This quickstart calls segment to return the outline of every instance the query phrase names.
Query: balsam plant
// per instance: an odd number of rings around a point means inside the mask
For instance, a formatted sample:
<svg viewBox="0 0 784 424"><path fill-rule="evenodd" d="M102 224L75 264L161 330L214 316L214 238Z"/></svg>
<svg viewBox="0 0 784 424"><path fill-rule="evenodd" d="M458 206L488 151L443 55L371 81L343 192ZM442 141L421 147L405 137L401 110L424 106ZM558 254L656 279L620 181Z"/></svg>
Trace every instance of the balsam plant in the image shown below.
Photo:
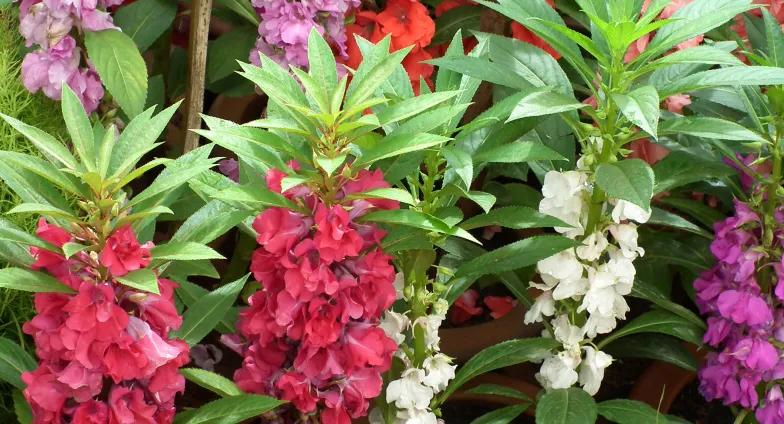
<svg viewBox="0 0 784 424"><path fill-rule="evenodd" d="M23 392L23 396L15 395L17 413L23 422L172 422L175 414L174 396L183 392L185 381L179 369L189 361L189 347L206 335L219 318L204 317L207 310L219 312L222 304L231 304L244 283L244 278L205 295L181 315L174 298L176 283L165 277L167 268L180 261L199 261L223 258L215 251L197 240L193 219L189 227L176 233L174 241L155 244L150 240L158 215L173 213L169 207L179 196L183 184L214 166L207 146L174 160L159 158L139 165L139 160L160 144L156 142L178 105L173 106L154 116L152 108L136 116L120 135L114 126L92 125L77 96L65 85L62 92L62 112L74 152L53 136L4 114L0 116L34 145L45 159L14 151L1 151L0 177L24 201L8 212L41 214L35 236L27 233L3 218L0 222L0 249L3 259L14 266L0 270L0 287L35 293L36 314L22 329L34 339L37 362L16 345L4 339L0 345L4 358L14 358L12 366L0 367L0 376ZM226 407L186 411L184 422L201 422L210 417L256 415L280 404L274 399L237 394ZM129 186L149 170L166 165L155 180L137 195L132 193Z"/></svg>
<svg viewBox="0 0 784 424"><path fill-rule="evenodd" d="M318 34L312 33L309 45L309 72L283 69L262 55L260 68L243 64L243 75L269 95L267 117L241 126L205 116L209 129L200 133L217 144L236 152L240 163L240 186L224 178L208 188L216 199L260 213L251 231L261 246L251 260L251 269L263 288L251 297L251 307L241 314L239 333L244 339L228 338L231 345L245 340L244 366L234 374L239 386L288 399L304 418L319 412L322 422L342 422L368 413L368 400L377 397L371 421L436 420L441 402L470 379L483 372L541 356L555 344L545 339L511 341L477 358L455 375L451 360L438 350L438 329L449 304L480 277L496 274L525 303L525 282L514 272L573 244L569 239L555 235L532 237L487 253L470 230L494 224L519 229L564 224L514 201L495 209L495 195L471 188L478 171L492 163L517 163L529 160L563 160L562 155L545 146L515 141L503 132L503 109L493 108L471 124L460 127L460 121L481 80L445 70L435 82L435 93L422 83L422 94L416 97L401 63L407 49L391 53L388 38L375 45L357 37L365 59L351 77L338 78L332 53ZM387 308L394 300L381 297L352 313L351 290L362 292L367 269L357 265L377 252L386 258L377 265L376 289L385 294L396 283L398 303L381 318L381 310L367 308L379 302ZM465 220L456 203L461 198L475 203L487 213ZM356 329L384 328L384 338L357 338ZM463 58L461 36L457 33L447 55ZM385 390L379 380L356 377L384 371ZM326 322L332 326L326 343L317 331ZM298 276L317 265L322 271L304 280ZM486 143L482 152L471 157L470 145ZM393 279L387 254L392 256L399 275ZM270 320L270 315L291 314L292 320ZM498 362L499 352L517 351L515 355ZM262 357L272 346L275 356ZM295 295L296 303L280 300ZM326 369L319 365L326 359L331 365ZM484 42L472 54L484 51Z"/></svg>
<svg viewBox="0 0 784 424"><path fill-rule="evenodd" d="M554 229L575 240L576 246L538 263L541 280L531 285L544 291L526 317L531 321L545 320L547 330L562 346L543 362L538 378L547 391L537 401L537 422L547 422L565 413L579 422L593 422L598 414L619 423L630 418L622 410L654 417L659 413L643 404L618 399L597 404L592 399L612 358L603 349L625 343L621 337L650 332L668 335L699 345L705 324L692 313L668 300L655 286L635 284L636 271L632 261L645 253L638 244L636 226L630 221L644 222L700 233L699 227L670 212L650 208L653 195L705 179L726 177L728 168L683 152L677 152L660 163L655 171L642 160L626 158L630 142L647 137L660 142L690 137L757 143L766 138L728 119L685 116L660 112L660 103L669 96L720 87L780 84L784 75L779 68L768 66L745 66L731 53L736 44L707 40L703 44L670 53L677 45L714 30L735 16L754 7L749 0L692 1L666 19L656 19L669 1L654 1L644 7L642 1L605 2L578 0L579 14L588 35L567 27L559 15L542 0L525 2L501 1L480 3L524 25L560 53L572 80L555 61L528 60L534 47L489 34L476 34L490 45L486 54L456 59L446 58L432 61L441 67L496 84L496 108L506 104L507 124L521 126L520 137L579 154L577 161L531 166L544 185L539 211L556 216L570 225ZM665 343L670 354L662 355L661 345L637 348L633 355L659 358L693 369L695 361L683 362L683 351L674 343ZM629 309L624 298L628 295L649 299L657 306L615 331L616 320L622 320ZM651 37L647 47L635 57L626 55L632 43L645 36ZM591 101L579 101L574 93L572 81ZM578 382L584 390L568 388Z"/></svg>

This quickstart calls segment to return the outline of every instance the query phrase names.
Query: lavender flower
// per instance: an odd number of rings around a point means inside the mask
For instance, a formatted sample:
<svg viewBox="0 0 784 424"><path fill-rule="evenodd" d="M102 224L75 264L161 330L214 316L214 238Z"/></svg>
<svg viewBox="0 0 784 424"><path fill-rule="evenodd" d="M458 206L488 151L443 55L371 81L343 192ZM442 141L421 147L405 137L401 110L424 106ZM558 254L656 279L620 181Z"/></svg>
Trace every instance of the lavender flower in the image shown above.
<svg viewBox="0 0 784 424"><path fill-rule="evenodd" d="M55 100L59 100L63 83L67 83L80 99L88 112L95 110L104 94L99 77L89 63L82 65L80 51L75 40L71 34L86 31L97 31L115 28L110 15L104 9L111 6L121 4L123 0L23 0L20 5L20 32L25 39L26 47L39 47L25 56L22 66L22 77L25 87L32 92L42 91L45 95Z"/></svg>
<svg viewBox="0 0 784 424"><path fill-rule="evenodd" d="M308 65L307 50L308 35L314 27L335 48L338 56L345 59L347 55L346 50L347 37L345 31L346 13L360 5L360 0L324 0L302 1L276 0L255 0L251 1L261 20L258 30L259 34L255 47L250 54L250 61L256 65L260 64L259 52L269 57L284 67L291 65L306 69Z"/></svg>

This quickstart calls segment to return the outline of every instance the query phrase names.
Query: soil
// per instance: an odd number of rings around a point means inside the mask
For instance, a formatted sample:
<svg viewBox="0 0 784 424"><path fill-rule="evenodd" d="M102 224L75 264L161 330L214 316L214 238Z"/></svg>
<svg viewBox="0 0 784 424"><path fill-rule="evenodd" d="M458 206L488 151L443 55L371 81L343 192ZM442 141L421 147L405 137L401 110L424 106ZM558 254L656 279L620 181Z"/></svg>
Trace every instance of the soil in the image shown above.
<svg viewBox="0 0 784 424"><path fill-rule="evenodd" d="M674 401L669 414L677 416L685 419L696 424L731 424L734 419L732 412L718 401L708 402L702 397L698 390L699 384L698 380L695 380L684 389Z"/></svg>

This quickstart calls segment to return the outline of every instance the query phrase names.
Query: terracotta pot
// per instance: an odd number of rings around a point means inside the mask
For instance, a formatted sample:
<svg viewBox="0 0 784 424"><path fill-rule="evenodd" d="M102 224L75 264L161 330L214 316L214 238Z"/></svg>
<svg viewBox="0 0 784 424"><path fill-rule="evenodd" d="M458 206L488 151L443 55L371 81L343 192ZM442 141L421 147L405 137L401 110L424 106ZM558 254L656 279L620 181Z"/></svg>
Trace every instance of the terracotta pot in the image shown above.
<svg viewBox="0 0 784 424"><path fill-rule="evenodd" d="M696 373L662 361L654 361L643 373L639 378L630 394L630 399L644 402L664 413L668 413L673 403L682 391L697 378ZM688 349L697 357L700 364L704 361L705 350L698 350L692 345L688 345Z"/></svg>
<svg viewBox="0 0 784 424"><path fill-rule="evenodd" d="M519 305L500 319L494 320L471 326L444 329L440 330L441 341L440 345L442 352L454 358L459 362L464 362L483 349L503 341L517 338L532 337L538 336L541 331L541 327L537 325L527 325L522 322L525 311L525 306Z"/></svg>

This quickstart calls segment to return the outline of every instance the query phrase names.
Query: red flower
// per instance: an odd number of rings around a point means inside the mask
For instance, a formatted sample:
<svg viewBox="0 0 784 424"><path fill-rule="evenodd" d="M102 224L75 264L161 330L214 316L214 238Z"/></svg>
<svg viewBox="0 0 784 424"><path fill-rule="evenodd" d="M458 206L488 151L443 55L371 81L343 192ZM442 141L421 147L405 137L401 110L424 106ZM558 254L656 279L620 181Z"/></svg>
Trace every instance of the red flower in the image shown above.
<svg viewBox="0 0 784 424"><path fill-rule="evenodd" d="M423 62L432 59L431 54L423 48L414 48L404 59L402 63L408 74L414 88L417 92L420 84L420 79L424 79L428 82L433 73L434 69L433 65L428 64Z"/></svg>
<svg viewBox="0 0 784 424"><path fill-rule="evenodd" d="M164 336L168 335L170 329L178 329L182 322L182 318L177 311L173 300L174 290L178 285L174 282L170 280L161 278L158 281L160 296L152 293L132 292L128 292L125 297L137 304L139 311L139 317L148 323L155 331Z"/></svg>
<svg viewBox="0 0 784 424"><path fill-rule="evenodd" d="M477 306L477 302L479 298L479 293L473 289L469 289L456 299L450 311L450 321L456 325L462 324L468 321L474 317L482 314L483 312L482 308Z"/></svg>
<svg viewBox="0 0 784 424"><path fill-rule="evenodd" d="M149 249L152 247L151 241L141 246L129 224L115 231L107 240L106 244L100 254L100 263L108 268L112 275L116 277L122 276L131 271L146 267L151 262L151 257Z"/></svg>
<svg viewBox="0 0 784 424"><path fill-rule="evenodd" d="M110 424L157 424L154 417L157 407L153 404L148 404L145 400L145 396L143 391L140 387L129 388L121 386L114 386L109 395L109 404L111 411L111 415L109 421Z"/></svg>
<svg viewBox="0 0 784 424"><path fill-rule="evenodd" d="M37 423L58 423L62 422L62 410L65 404L68 389L66 385L56 380L56 376L49 371L48 367L40 364L37 369L31 372L26 372L22 374L21 378L27 387L24 391L25 398L30 405Z"/></svg>
<svg viewBox="0 0 784 424"><path fill-rule="evenodd" d="M435 24L429 15L427 8L417 0L389 0L384 11L378 14L377 21L381 26L383 33L392 35L392 49L397 50L411 46L427 47L435 33Z"/></svg>
<svg viewBox="0 0 784 424"><path fill-rule="evenodd" d="M58 247L62 247L66 243L72 240L72 235L62 228L56 225L47 223L44 218L39 218L36 231L36 235L40 238Z"/></svg>
<svg viewBox="0 0 784 424"><path fill-rule="evenodd" d="M157 399L163 402L171 402L178 393L183 393L185 388L185 379L179 372L180 363L172 362L158 368L150 379L147 389L156 394ZM180 342L184 344L187 352L187 344Z"/></svg>
<svg viewBox="0 0 784 424"><path fill-rule="evenodd" d="M377 43L382 40L384 36L377 21L378 16L375 12L369 11L361 11L356 14L354 23L346 26L347 40L347 59L344 64L355 71L359 66L362 60L362 56L361 51L354 36L359 36L373 43Z"/></svg>
<svg viewBox="0 0 784 424"><path fill-rule="evenodd" d="M385 181L381 170L377 169L373 171L362 169L358 174L355 179L349 181L344 184L342 189L343 195L348 195L368 192L377 189L390 187L389 183ZM382 209L399 209L399 201L387 199L367 199L362 201L364 201L375 207ZM351 208L356 208L359 201L354 201ZM358 216L352 213L352 217Z"/></svg>
<svg viewBox="0 0 784 424"><path fill-rule="evenodd" d="M289 372L282 375L275 384L276 388L281 391L281 398L291 402L300 412L307 413L313 412L316 408L316 404L317 400L314 389L309 380L303 374L296 372Z"/></svg>
<svg viewBox="0 0 784 424"><path fill-rule="evenodd" d="M72 424L104 424L108 422L109 416L109 411L107 405L103 402L92 400L80 404L75 411L72 420Z"/></svg>
<svg viewBox="0 0 784 424"><path fill-rule="evenodd" d="M309 318L305 326L304 331L307 343L315 347L325 347L337 341L343 331L343 326L339 319L340 311L336 306L332 305L320 298L310 301L308 308L308 314Z"/></svg>
<svg viewBox="0 0 784 424"><path fill-rule="evenodd" d="M340 205L335 205L328 209L324 204L318 204L315 214L316 232L313 239L321 259L328 263L342 260L348 256L357 256L362 248L363 241L357 232L349 225L350 221L349 216L345 209Z"/></svg>
<svg viewBox="0 0 784 424"><path fill-rule="evenodd" d="M485 304L491 311L490 315L495 319L498 319L504 316L513 310L517 306L517 302L509 296L487 296L482 300Z"/></svg>
<svg viewBox="0 0 784 424"><path fill-rule="evenodd" d="M80 333L90 333L97 341L109 341L117 339L128 323L128 314L117 305L113 288L108 283L96 284L89 282L83 282L78 293L62 309L70 314L65 323L67 328Z"/></svg>
<svg viewBox="0 0 784 424"><path fill-rule="evenodd" d="M253 227L257 234L257 242L265 248L265 250L275 255L280 255L287 252L300 240L308 233L312 224L312 220L305 220L301 214L282 208L269 208L256 218L253 223Z"/></svg>

